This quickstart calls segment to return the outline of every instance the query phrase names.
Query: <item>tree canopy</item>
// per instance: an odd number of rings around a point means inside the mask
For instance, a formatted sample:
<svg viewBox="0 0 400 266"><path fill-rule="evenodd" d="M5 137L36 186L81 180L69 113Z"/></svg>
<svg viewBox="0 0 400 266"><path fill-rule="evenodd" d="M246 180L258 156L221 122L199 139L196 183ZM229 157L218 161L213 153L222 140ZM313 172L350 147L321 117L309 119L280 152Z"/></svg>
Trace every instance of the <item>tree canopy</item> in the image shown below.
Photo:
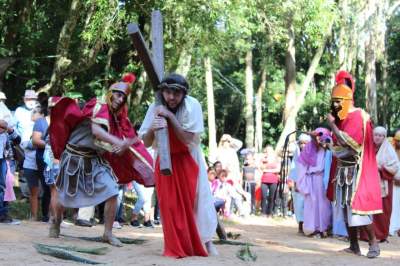
<svg viewBox="0 0 400 266"><path fill-rule="evenodd" d="M276 144L284 127L283 113L288 100L285 79L288 70L285 61L292 29L295 52L295 96L293 105L301 101L300 109L295 115L297 129L310 130L323 124L330 105L330 94L336 70L345 69L352 73L356 80L356 105L374 112L371 108L378 109L375 124L385 125L392 131L400 126L400 112L396 105L400 99L399 76L400 15L398 11L399 1L386 0L384 5L375 0L291 0L212 0L181 1L173 0L126 1L90 0L40 1L25 0L3 0L0 4L0 89L6 93L8 105L13 109L20 101L25 89L45 90L52 94L81 93L85 99L101 94L126 71L134 72L139 77L130 100L130 115L133 121L140 123L148 106L153 100L153 93L142 66L133 48L126 29L127 23L134 22L139 24L150 47L150 24L151 12L156 9L162 11L164 22L165 72L183 72L187 77L191 86L190 93L198 98L207 113L204 58L209 57L212 63L217 139L224 133L228 133L244 141L247 127L244 115L246 86L246 53L252 52L252 80L255 89L259 88L265 70L265 89L262 95L262 118L263 144ZM305 79L319 49L323 52L317 61L309 82ZM376 83L370 83L370 73L374 73ZM376 97L371 98L375 89Z"/></svg>

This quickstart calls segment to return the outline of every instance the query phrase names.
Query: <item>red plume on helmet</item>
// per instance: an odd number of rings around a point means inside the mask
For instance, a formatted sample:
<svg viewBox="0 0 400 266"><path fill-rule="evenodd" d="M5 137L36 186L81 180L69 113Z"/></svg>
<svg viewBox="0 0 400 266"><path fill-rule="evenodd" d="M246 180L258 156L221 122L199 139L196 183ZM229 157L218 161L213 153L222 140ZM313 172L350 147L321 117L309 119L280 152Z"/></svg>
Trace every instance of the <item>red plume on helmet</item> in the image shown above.
<svg viewBox="0 0 400 266"><path fill-rule="evenodd" d="M129 95L131 91L131 85L135 82L136 78L136 76L135 75L131 73L128 73L123 76L121 81L115 83L110 86L110 90L113 91L119 91L125 94L125 95Z"/></svg>
<svg viewBox="0 0 400 266"><path fill-rule="evenodd" d="M335 78L336 84L336 85L343 84L348 86L351 85L351 88L354 94L355 89L355 85L354 80L351 74L346 71L342 70L337 73Z"/></svg>
<svg viewBox="0 0 400 266"><path fill-rule="evenodd" d="M135 82L136 78L136 76L135 75L131 73L129 73L125 74L122 78L122 81L127 83L129 84L133 84Z"/></svg>

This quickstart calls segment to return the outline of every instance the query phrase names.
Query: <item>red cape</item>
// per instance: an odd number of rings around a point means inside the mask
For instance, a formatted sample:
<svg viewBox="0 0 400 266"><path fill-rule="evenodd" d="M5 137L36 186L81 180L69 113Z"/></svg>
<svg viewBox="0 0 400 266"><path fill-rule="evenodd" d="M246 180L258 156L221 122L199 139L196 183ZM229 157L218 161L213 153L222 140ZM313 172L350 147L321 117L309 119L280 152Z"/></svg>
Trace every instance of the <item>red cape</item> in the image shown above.
<svg viewBox="0 0 400 266"><path fill-rule="evenodd" d="M70 135L77 125L86 119L90 119L106 128L109 133L120 138L134 138L136 134L127 116L127 107L125 106L116 114L111 113L107 104L95 98L89 101L81 111L75 100L68 98L63 98L51 109L50 138L51 145L55 158L59 159L66 146ZM97 144L108 151L101 156L109 162L120 184L125 184L134 180L146 186L154 186L153 161L151 155L148 153L144 145L140 142L133 144L123 155L119 156L109 152L111 145L106 143L96 141Z"/></svg>
<svg viewBox="0 0 400 266"><path fill-rule="evenodd" d="M339 122L337 125L340 130L346 133L363 148L362 156L360 166L361 167L359 177L353 184L356 188L352 198L351 205L353 213L360 214L374 214L382 212L382 205L380 185L380 179L376 159L375 149L373 141L373 129L371 121L365 112L360 109L356 110L356 111L349 113L346 119ZM337 165L337 160L333 157L330 179L327 192L327 196L332 202L334 199L334 194L335 186L331 182L334 177ZM336 139L334 135L334 143Z"/></svg>
<svg viewBox="0 0 400 266"><path fill-rule="evenodd" d="M162 175L159 165L159 159L157 159L156 166L156 187L163 225L164 241L164 256L179 258L190 256L207 256L207 252L205 251L200 238L196 224L194 211L196 196L199 169L197 164L192 157L187 146L182 143L175 135L174 131L168 126L169 132L170 150L171 154L172 176L166 176Z"/></svg>

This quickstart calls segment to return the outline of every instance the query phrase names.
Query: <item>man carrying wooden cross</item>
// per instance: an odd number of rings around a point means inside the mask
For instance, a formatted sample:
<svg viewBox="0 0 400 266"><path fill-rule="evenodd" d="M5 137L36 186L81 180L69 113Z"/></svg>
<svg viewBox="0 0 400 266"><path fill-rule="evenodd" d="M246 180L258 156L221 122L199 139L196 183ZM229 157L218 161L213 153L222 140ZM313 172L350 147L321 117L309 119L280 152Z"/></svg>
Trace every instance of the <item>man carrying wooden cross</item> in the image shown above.
<svg viewBox="0 0 400 266"><path fill-rule="evenodd" d="M155 145L155 131L164 128L168 128L172 169L172 174L168 176L161 173L160 168L160 161L157 157L155 169L157 196L159 200L164 236L164 256L179 258L190 256L200 256L217 255L217 251L211 241L217 226L217 217L208 181L205 161L200 148L200 135L204 131L201 105L196 99L188 95L189 86L185 78L178 74L171 74L162 80L159 86L163 105L158 106L154 103L150 106L140 129L139 134L147 147Z"/></svg>

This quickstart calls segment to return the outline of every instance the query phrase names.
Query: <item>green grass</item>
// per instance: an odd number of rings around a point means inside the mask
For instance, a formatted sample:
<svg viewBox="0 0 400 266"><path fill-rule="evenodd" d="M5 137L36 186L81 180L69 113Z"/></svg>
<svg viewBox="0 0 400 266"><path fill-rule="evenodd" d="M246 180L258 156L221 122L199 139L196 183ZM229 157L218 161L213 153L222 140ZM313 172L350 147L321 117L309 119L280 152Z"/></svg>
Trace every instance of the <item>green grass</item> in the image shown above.
<svg viewBox="0 0 400 266"><path fill-rule="evenodd" d="M9 203L9 215L13 218L21 220L28 220L30 217L30 206L28 198L24 198L19 188L20 187L14 187L14 191L16 196L16 200ZM136 195L129 191L125 193L124 213L124 217L126 221L130 221L131 217L132 209L137 199ZM72 221L73 209L66 209L66 218L68 221ZM40 204L39 202L38 218L41 219L41 213Z"/></svg>
<svg viewBox="0 0 400 266"><path fill-rule="evenodd" d="M20 192L19 188L14 188L14 190L17 200L9 203L9 215L14 218L22 220L29 219L30 217L30 208L29 199L25 198L22 197L22 193Z"/></svg>

